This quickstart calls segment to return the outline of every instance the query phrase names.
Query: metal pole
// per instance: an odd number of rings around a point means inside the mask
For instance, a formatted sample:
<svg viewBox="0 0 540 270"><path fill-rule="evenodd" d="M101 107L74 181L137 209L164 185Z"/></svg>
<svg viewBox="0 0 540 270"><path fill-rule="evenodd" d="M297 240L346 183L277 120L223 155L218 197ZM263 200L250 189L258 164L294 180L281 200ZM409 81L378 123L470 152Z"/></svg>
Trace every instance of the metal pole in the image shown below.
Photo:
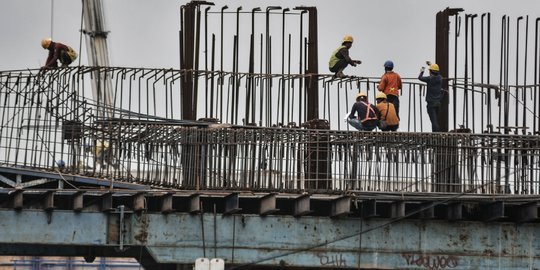
<svg viewBox="0 0 540 270"><path fill-rule="evenodd" d="M474 41L474 36L475 38L474 31L474 19L479 15L475 14L470 15L471 21L471 82L475 82L475 61L474 48L475 50ZM472 109L474 112L475 100L475 91L471 91L471 96L472 101L471 103ZM472 124L470 128L471 129L474 134L475 132L475 119L476 117L474 113L472 116Z"/></svg>
<svg viewBox="0 0 540 270"><path fill-rule="evenodd" d="M284 126L285 124L285 116L284 118L285 112L285 82L284 84L285 75L284 77L285 71L285 17L286 13L291 9L287 8L286 8L282 10L282 54L282 60L282 67L281 72L282 76L281 91L281 99L282 97L281 106L281 122Z"/></svg>
<svg viewBox="0 0 540 270"><path fill-rule="evenodd" d="M218 93L220 97L220 118L223 122L224 119L223 114L223 86L224 82L223 67L223 50L224 40L223 42L224 34L224 10L228 8L227 4L221 8L221 23L220 42L221 40L220 47L220 78L219 76L220 89L219 93Z"/></svg>
<svg viewBox="0 0 540 270"><path fill-rule="evenodd" d="M272 77L270 76L272 67L271 66L271 47L270 24L269 20L270 18L270 10L277 10L282 8L279 6L268 6L266 9L266 34L265 65L265 70L266 80L265 82L266 86L265 90L266 92L265 96L267 100L266 101L267 106L266 107L266 116L267 120L266 123L269 127L272 123L271 111L272 105L272 97L271 93L272 81Z"/></svg>
<svg viewBox="0 0 540 270"><path fill-rule="evenodd" d="M525 127L527 126L526 122L527 100L527 71L528 49L528 37L529 21L529 17L527 14L526 19L525 41L524 50L525 50L524 55L524 65L523 86L523 111L522 122L523 122L522 126L524 127L522 130L523 134L526 134L526 130Z"/></svg>
<svg viewBox="0 0 540 270"><path fill-rule="evenodd" d="M204 43L205 49L204 47L205 59L205 70L208 71L208 19L208 12L211 7L210 6L205 8L205 15L204 13L205 19L205 27L204 31L205 31L204 35L205 45ZM213 106L212 102L209 105L209 90L208 83L209 79L208 72L206 72L205 75L205 118L208 118L209 106ZM212 91L213 93L213 89L211 89Z"/></svg>
<svg viewBox="0 0 540 270"><path fill-rule="evenodd" d="M515 127L517 127L518 127L519 105L519 53L519 34L520 22L523 18L523 16L521 16L517 18L516 25L516 67L515 65L516 73L515 72L516 77L515 82L516 82L515 103ZM514 133L517 133L518 128L516 128Z"/></svg>
<svg viewBox="0 0 540 270"><path fill-rule="evenodd" d="M249 63L249 72L247 85L246 106L246 124L255 123L256 96L255 87L255 82L253 74L254 72L254 55L255 51L254 50L255 28L255 12L262 10L258 7L252 9L251 24L250 50ZM251 107L251 123L249 118L250 114L250 105Z"/></svg>

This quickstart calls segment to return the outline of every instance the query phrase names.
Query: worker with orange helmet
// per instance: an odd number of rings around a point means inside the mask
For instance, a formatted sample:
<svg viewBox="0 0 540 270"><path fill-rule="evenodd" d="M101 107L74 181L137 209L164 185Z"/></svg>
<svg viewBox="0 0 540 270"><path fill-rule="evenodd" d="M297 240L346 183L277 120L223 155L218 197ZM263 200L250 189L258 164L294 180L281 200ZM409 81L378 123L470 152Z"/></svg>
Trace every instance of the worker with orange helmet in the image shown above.
<svg viewBox="0 0 540 270"><path fill-rule="evenodd" d="M58 62L59 60L63 67L70 65L77 57L77 53L70 47L66 45L59 42L53 42L50 38L46 38L41 41L41 46L45 49L49 51L47 59L44 68L49 68L58 67Z"/></svg>
<svg viewBox="0 0 540 270"><path fill-rule="evenodd" d="M376 96L376 100L377 104L376 106L380 114L379 124L378 126L381 131L397 131L399 124L399 119L396 111L394 106L391 102L387 101L387 95L382 92L378 92Z"/></svg>
<svg viewBox="0 0 540 270"><path fill-rule="evenodd" d="M367 96L365 92L362 91L357 94L356 100L347 119L347 122L358 130L361 131L370 131L376 128L379 120L378 119L379 113L377 109L374 105L369 103Z"/></svg>
<svg viewBox="0 0 540 270"><path fill-rule="evenodd" d="M421 68L420 73L418 77L419 80L427 83L426 99L427 105L427 112L431 122L432 126L432 131L437 132L441 131L439 125L439 112L441 105L441 101L443 97L442 86L442 77L440 74L440 70L438 65L434 63L433 64L429 63L429 76L423 76L425 69L424 67Z"/></svg>
<svg viewBox="0 0 540 270"><path fill-rule="evenodd" d="M382 75L380 83L377 87L379 91L383 92L387 96L387 101L393 104L396 112L399 118L399 101L400 91L402 88L402 81L400 75L394 71L394 64L392 60L387 60L384 64L385 73Z"/></svg>
<svg viewBox="0 0 540 270"><path fill-rule="evenodd" d="M345 77L343 71L349 64L355 66L362 63L358 60L352 60L349 54L349 50L352 46L353 41L353 37L347 34L342 41L342 45L335 50L333 52L330 58L329 63L329 70L335 73L335 77L341 78Z"/></svg>

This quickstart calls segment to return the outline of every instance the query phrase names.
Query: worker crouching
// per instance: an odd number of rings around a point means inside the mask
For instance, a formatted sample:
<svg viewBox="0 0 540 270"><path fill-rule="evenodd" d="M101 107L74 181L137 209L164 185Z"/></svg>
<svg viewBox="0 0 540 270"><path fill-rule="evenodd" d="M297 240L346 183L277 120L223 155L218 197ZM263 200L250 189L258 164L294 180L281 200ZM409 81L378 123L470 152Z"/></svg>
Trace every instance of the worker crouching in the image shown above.
<svg viewBox="0 0 540 270"><path fill-rule="evenodd" d="M353 105L350 113L347 119L348 123L355 128L360 131L371 131L377 127L378 121L378 117L379 113L376 107L368 102L367 96L365 92L361 92L357 94L356 102Z"/></svg>
<svg viewBox="0 0 540 270"><path fill-rule="evenodd" d="M77 54L71 47L61 43L52 41L49 37L41 41L41 46L45 49L49 51L47 59L45 64L43 68L54 68L58 67L58 61L60 62L62 67L65 67L72 63L77 57Z"/></svg>
<svg viewBox="0 0 540 270"><path fill-rule="evenodd" d="M379 112L380 116L379 124L378 126L381 131L397 131L399 124L399 118L397 114L396 110L393 104L387 101L387 95L382 92L378 92L376 98L377 104L377 108Z"/></svg>

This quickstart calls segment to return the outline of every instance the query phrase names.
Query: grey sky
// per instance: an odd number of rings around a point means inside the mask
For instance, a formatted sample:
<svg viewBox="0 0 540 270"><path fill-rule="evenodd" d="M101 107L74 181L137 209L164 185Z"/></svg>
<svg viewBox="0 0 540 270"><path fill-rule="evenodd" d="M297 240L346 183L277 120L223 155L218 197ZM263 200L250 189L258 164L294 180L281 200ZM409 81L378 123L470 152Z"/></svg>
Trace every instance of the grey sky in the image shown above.
<svg viewBox="0 0 540 270"><path fill-rule="evenodd" d="M326 72L327 55L338 45L344 33L355 36L355 42L350 55L365 61L360 67L347 69L348 74L368 76L379 76L382 72L382 63L389 58L395 61L397 70L405 77L416 76L418 68L425 60L434 58L435 13L447 7L463 7L467 13L492 12L492 16L499 17L505 14L515 17L521 15L540 16L540 1L530 0L508 1L504 0L448 1L418 0L360 1L304 1L216 1L215 11L227 3L232 11L241 4L245 11L257 6L279 5L292 8L299 5L317 6L319 13L319 48L321 72ZM111 32L109 36L109 44L111 65L117 66L178 68L178 52L179 6L186 2L175 0L105 0L107 29ZM43 64L47 54L39 45L41 38L51 36L51 0L2 0L0 12L1 34L3 38L0 53L0 70L36 68ZM81 7L80 1L66 0L53 0L53 38L71 45L78 50ZM83 43L82 64L88 63Z"/></svg>
<svg viewBox="0 0 540 270"><path fill-rule="evenodd" d="M353 58L362 60L363 64L355 68L350 67L345 70L345 74L369 77L380 77L383 73L382 63L389 59L394 61L396 70L404 78L416 77L420 66L427 60L435 61L435 14L447 7L464 8L467 14L491 12L493 24L492 29L494 33L500 32L500 21L503 14L511 17L511 51L514 52L516 17L529 15L529 33L533 33L529 38L529 46L533 46L535 20L540 16L540 0L519 0L515 1L499 0L407 0L365 1L352 0L318 1L311 0L299 1L217 1L211 11L218 12L222 6L228 5L231 13L239 6L249 12L254 7L279 6L293 8L301 5L318 7L319 23L319 73L329 73L327 63L329 55L341 42L342 37L346 34L352 35L355 41L350 53ZM180 6L189 1L167 0L104 0L107 30L111 32L108 39L111 66L164 68L179 68L179 50L178 39ZM85 43L80 44L81 2L72 0L3 0L0 5L0 30L3 38L0 53L0 70L38 68L44 64L47 54L40 46L41 39L52 35L53 39L66 43L77 50L81 47L80 57L82 66L88 63ZM229 47L224 50L224 71L232 71L232 39L235 23L235 14L226 14L225 42ZM241 72L246 72L248 46L246 40L250 32L250 16L242 14L240 52ZM273 48L281 47L281 15L274 14L271 26ZM349 109L348 104L339 108L339 113L332 116L331 122L334 126ZM219 34L218 24L219 14L210 14L210 25L213 32ZM492 37L493 57L498 56L500 39L495 33ZM280 55L273 55L273 73L280 73ZM264 14L258 14L257 33L264 32ZM498 73L498 61L492 61L492 74ZM296 29L297 17L292 16L288 21ZM297 64L293 64L292 73L298 73ZM293 43L297 42L296 35L292 33ZM409 101L403 96L404 105ZM511 70L514 61L509 61ZM51 29L51 10L53 18ZM292 63L299 62L293 59Z"/></svg>

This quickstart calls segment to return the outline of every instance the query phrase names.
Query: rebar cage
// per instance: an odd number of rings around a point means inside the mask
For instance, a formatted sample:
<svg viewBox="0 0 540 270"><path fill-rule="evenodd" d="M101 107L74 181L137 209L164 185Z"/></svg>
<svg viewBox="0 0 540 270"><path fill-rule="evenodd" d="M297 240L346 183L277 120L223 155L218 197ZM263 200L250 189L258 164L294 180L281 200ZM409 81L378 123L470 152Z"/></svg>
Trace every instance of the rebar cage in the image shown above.
<svg viewBox="0 0 540 270"><path fill-rule="evenodd" d="M539 164L540 137L533 135L397 132L388 133L306 129L297 127L262 127L238 126L215 123L175 120L173 82L182 78L181 71L147 70L80 67L57 69L38 74L27 72L5 72L1 74L0 101L2 105L0 119L0 148L3 165L48 170L64 173L87 175L154 186L187 189L218 189L296 191L304 190L335 191L442 192L470 192L474 193L539 194ZM109 73L116 88L112 97L99 97L95 101L84 97L91 76L104 76ZM165 100L170 106L163 104L159 95L170 95ZM149 78L135 77L138 72L142 76L152 74ZM159 83L164 87L150 87Z"/></svg>

